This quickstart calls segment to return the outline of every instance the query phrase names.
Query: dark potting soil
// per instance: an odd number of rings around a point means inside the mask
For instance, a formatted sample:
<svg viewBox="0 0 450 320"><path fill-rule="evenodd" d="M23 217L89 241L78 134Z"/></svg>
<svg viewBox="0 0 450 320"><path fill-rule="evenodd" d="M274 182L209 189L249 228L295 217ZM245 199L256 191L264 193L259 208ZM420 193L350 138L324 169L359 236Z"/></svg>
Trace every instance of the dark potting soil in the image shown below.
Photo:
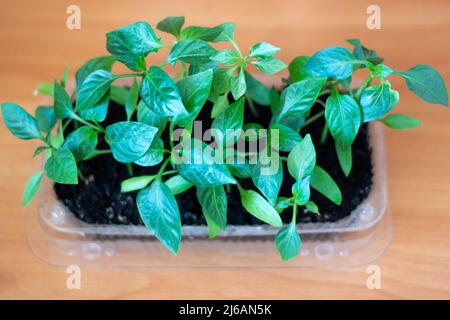
<svg viewBox="0 0 450 320"><path fill-rule="evenodd" d="M86 182L81 182L77 185L69 185L55 184L54 188L57 196L78 218L88 223L107 224L143 224L138 212L135 200L138 192L120 193L120 183L129 177L128 172L125 165L114 160L111 154L107 154L79 163L79 167L86 178ZM317 215L306 210L298 210L297 222L315 222L336 221L350 214L369 194L372 184L372 174L371 151L369 146L367 125L362 126L353 145L353 167L349 177L345 177L340 168L336 154L333 140L330 136L322 146L319 142L324 122L323 118L309 125L306 129L313 139L317 155L317 164L323 167L333 178L341 189L343 201L340 207L334 204L315 190L311 189L311 200L315 202L323 213ZM189 225L201 225L206 223L200 206L197 200L195 187L175 196L180 210L182 224ZM245 211L242 206L237 188L232 186L228 198L228 225L251 225L263 223ZM270 120L270 113L269 108L257 105L260 117L256 118L248 111L245 116L245 122L258 122L266 128ZM108 118L102 123L103 126L125 119L124 108L111 101ZM280 196L291 196L291 187L294 181L290 176L284 162L284 176ZM210 128L211 122L210 116L211 106L207 103L196 120L202 120L203 129ZM147 168L133 165L134 175L156 174L158 167ZM238 179L244 188L254 188L251 179ZM283 221L290 222L291 216L291 208L285 210L282 214ZM109 148L104 140L103 136L99 136L99 149ZM162 138L168 146L168 134L164 133ZM311 113L317 112L322 108L314 106Z"/></svg>

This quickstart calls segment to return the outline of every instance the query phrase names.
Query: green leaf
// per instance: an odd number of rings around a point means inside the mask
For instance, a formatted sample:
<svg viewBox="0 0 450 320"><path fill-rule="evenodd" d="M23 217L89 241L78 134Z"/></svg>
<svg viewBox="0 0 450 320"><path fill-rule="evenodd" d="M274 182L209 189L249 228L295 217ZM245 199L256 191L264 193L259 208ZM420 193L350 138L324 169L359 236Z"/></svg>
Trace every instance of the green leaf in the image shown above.
<svg viewBox="0 0 450 320"><path fill-rule="evenodd" d="M137 206L141 217L146 227L150 229L153 233L169 250L175 254L177 254L181 240L181 220L179 210L175 198L166 184L156 179L149 187L140 191L137 197Z"/></svg>
<svg viewBox="0 0 450 320"><path fill-rule="evenodd" d="M90 108L94 108L101 99L109 92L111 85L115 78L110 72L103 70L97 70L90 74L85 80L82 84L79 92L77 97L75 111L82 111Z"/></svg>
<svg viewBox="0 0 450 320"><path fill-rule="evenodd" d="M391 114L386 117L379 120L379 121L383 123L390 128L398 130L402 130L413 129L419 127L421 124L420 120L417 119L406 115L400 114Z"/></svg>
<svg viewBox="0 0 450 320"><path fill-rule="evenodd" d="M173 121L180 126L187 126L191 124L200 112L209 95L213 77L213 71L210 69L187 77L186 77L179 81L177 85L183 103L187 111L187 114L177 115Z"/></svg>
<svg viewBox="0 0 450 320"><path fill-rule="evenodd" d="M87 77L89 75L95 71L100 70L104 70L110 72L115 61L114 57L110 56L101 56L89 60L82 65L77 71L75 76L76 78L76 85L77 91L79 91L83 82Z"/></svg>
<svg viewBox="0 0 450 320"><path fill-rule="evenodd" d="M65 147L71 151L77 162L84 160L87 157L95 150L98 141L98 137L96 131L90 127L86 126L83 126L74 131L67 136L62 146Z"/></svg>
<svg viewBox="0 0 450 320"><path fill-rule="evenodd" d="M41 131L47 133L51 131L55 125L56 123L56 117L53 106L38 106L35 112L35 118L38 126Z"/></svg>
<svg viewBox="0 0 450 320"><path fill-rule="evenodd" d="M252 65L253 63L255 65L257 69L266 74L273 74L278 72L286 68L287 66L285 63L278 59L274 57L269 57L271 58L266 58L256 61L252 61Z"/></svg>
<svg viewBox="0 0 450 320"><path fill-rule="evenodd" d="M51 148L48 146L39 146L39 147L35 149L35 151L33 155L33 158L37 156L43 152Z"/></svg>
<svg viewBox="0 0 450 320"><path fill-rule="evenodd" d="M212 60L220 64L227 66L232 66L239 62L241 58L239 54L236 51L227 49L226 50L220 51L211 57L211 61Z"/></svg>
<svg viewBox="0 0 450 320"><path fill-rule="evenodd" d="M211 60L211 61L208 62L203 64L195 65L189 65L188 71L188 75L192 75L211 69L214 71L219 70L218 65L216 62Z"/></svg>
<svg viewBox="0 0 450 320"><path fill-rule="evenodd" d="M363 121L366 122L378 119L388 113L398 103L399 99L399 93L396 91L391 89L391 85L387 80L379 85L371 86L365 89L362 94L360 98L360 104L362 109Z"/></svg>
<svg viewBox="0 0 450 320"><path fill-rule="evenodd" d="M290 82L293 83L303 80L311 76L306 72L306 65L310 57L306 56L299 56L292 60L292 62L288 65Z"/></svg>
<svg viewBox="0 0 450 320"><path fill-rule="evenodd" d="M312 201L308 201L305 205L306 209L310 212L317 214L319 214L319 209L317 205L317 204Z"/></svg>
<svg viewBox="0 0 450 320"><path fill-rule="evenodd" d="M279 213L281 213L287 208L291 205L291 198L283 197L279 197L276 202L275 207L274 205L275 210Z"/></svg>
<svg viewBox="0 0 450 320"><path fill-rule="evenodd" d="M197 39L188 39L179 42L174 45L170 52L167 60L169 63L173 63L179 60L180 61L190 64L203 64L209 62L211 57L217 53L217 50L213 48L205 41Z"/></svg>
<svg viewBox="0 0 450 320"><path fill-rule="evenodd" d="M155 136L152 143L150 147L141 158L134 162L138 165L146 167L150 166L154 166L162 162L164 155L164 145L163 140L157 136Z"/></svg>
<svg viewBox="0 0 450 320"><path fill-rule="evenodd" d="M44 175L44 171L42 170L32 175L27 182L25 189L23 193L22 201L22 205L25 209L31 203L37 193L39 189Z"/></svg>
<svg viewBox="0 0 450 320"><path fill-rule="evenodd" d="M213 70L213 80L210 92L209 100L215 102L218 97L229 92L231 88L231 80L233 77L233 68L227 68L223 69L221 68Z"/></svg>
<svg viewBox="0 0 450 320"><path fill-rule="evenodd" d="M280 106L278 111L274 116L272 123L285 121L289 119L297 119L308 112L315 102L322 88L326 82L326 78L309 78L290 85L281 93Z"/></svg>
<svg viewBox="0 0 450 320"><path fill-rule="evenodd" d="M37 92L43 95L50 96L48 97L53 97L54 93L53 91L53 87L51 83L45 82L40 82L38 86Z"/></svg>
<svg viewBox="0 0 450 320"><path fill-rule="evenodd" d="M175 115L186 113L186 110L183 104L180 94L176 85L167 73L160 68L155 66L152 66L149 71L143 79L140 89L141 96L147 106L155 113L166 116L177 116Z"/></svg>
<svg viewBox="0 0 450 320"><path fill-rule="evenodd" d="M272 114L273 115L277 113L281 106L280 95L276 88L272 87L270 91L270 107Z"/></svg>
<svg viewBox="0 0 450 320"><path fill-rule="evenodd" d="M175 175L167 180L165 183L169 188L174 195L176 195L182 193L186 191L193 186L193 184L189 182L179 175Z"/></svg>
<svg viewBox="0 0 450 320"><path fill-rule="evenodd" d="M271 130L278 130L279 139L279 143L278 147L280 151L289 152L294 148L296 144L302 140L301 136L298 133L298 132L284 125L277 123L270 127Z"/></svg>
<svg viewBox="0 0 450 320"><path fill-rule="evenodd" d="M338 143L335 143L336 152L337 154L339 163L344 174L348 177L350 173L352 166L352 150L351 146L342 146Z"/></svg>
<svg viewBox="0 0 450 320"><path fill-rule="evenodd" d="M198 187L205 187L216 186L224 184L235 184L236 180L231 175L225 164L215 161L214 157L215 153L213 148L207 145L201 141L196 139L184 139L181 144L183 153L176 163L179 174L185 179Z"/></svg>
<svg viewBox="0 0 450 320"><path fill-rule="evenodd" d="M245 99L246 98L242 97L230 105L221 113L214 119L212 123L211 128L217 130L221 135L221 137L216 137L215 139L220 141L221 140L224 146L234 144L237 140L239 138L243 123L244 113L244 107ZM226 134L226 130L234 130L235 135L231 134Z"/></svg>
<svg viewBox="0 0 450 320"><path fill-rule="evenodd" d="M296 145L289 154L287 164L289 173L297 180L300 180L311 174L314 168L316 160L316 154L314 146L310 135L308 133L302 141L296 144Z"/></svg>
<svg viewBox="0 0 450 320"><path fill-rule="evenodd" d="M63 71L63 72L60 83L61 83L62 86L65 87L67 82L68 74L68 65L66 65Z"/></svg>
<svg viewBox="0 0 450 320"><path fill-rule="evenodd" d="M328 173L321 167L316 165L312 173L311 178L311 187L316 190L322 194L334 203L340 205L342 201L342 195L339 187Z"/></svg>
<svg viewBox="0 0 450 320"><path fill-rule="evenodd" d="M156 37L155 33L149 24L145 22L138 22L115 30L111 32L107 33L107 50L114 55L116 59L126 65L130 69L134 71L143 71L146 69L145 64L145 57L151 52L158 51L162 46L160 38Z"/></svg>
<svg viewBox="0 0 450 320"><path fill-rule="evenodd" d="M49 136L50 143L49 143L53 148L57 149L63 144L64 140L64 139L63 135L59 134L56 134L52 136L54 137ZM49 151L51 151L50 149Z"/></svg>
<svg viewBox="0 0 450 320"><path fill-rule="evenodd" d="M234 27L234 23L224 23L214 27L208 27L190 26L182 30L180 38L184 40L185 39L199 39L204 41L213 42L226 41L230 38L233 38Z"/></svg>
<svg viewBox="0 0 450 320"><path fill-rule="evenodd" d="M129 163L136 161L144 155L150 147L157 131L157 128L150 126L146 124L132 121L127 122L118 122L107 127L105 136L108 143L111 147L112 153L115 159L120 162Z"/></svg>
<svg viewBox="0 0 450 320"><path fill-rule="evenodd" d="M379 64L375 69L375 70L374 74L380 77L384 78L389 76L394 73L395 73L395 71L388 67L382 64Z"/></svg>
<svg viewBox="0 0 450 320"><path fill-rule="evenodd" d="M105 120L108 112L109 103L110 99L110 95L107 91L104 96L92 107L84 110L81 110L79 113L81 117L85 120L87 120L97 122L101 122Z"/></svg>
<svg viewBox="0 0 450 320"><path fill-rule="evenodd" d="M283 178L283 170L282 163L281 160L278 164L278 169L274 172L266 172L275 170L269 168L259 163L252 165L251 176L253 182L260 192L266 197L269 202L273 205L275 204L280 190ZM263 168L266 170L264 172Z"/></svg>
<svg viewBox="0 0 450 320"><path fill-rule="evenodd" d="M245 94L247 88L246 87L245 75L243 69L244 68L241 68L236 76L233 76L230 81L230 88L234 99L236 100L238 99Z"/></svg>
<svg viewBox="0 0 450 320"><path fill-rule="evenodd" d="M440 104L444 106L448 106L448 93L443 79L439 73L433 67L426 65L417 65L404 72L395 72L406 80L407 88L423 100L432 104Z"/></svg>
<svg viewBox="0 0 450 320"><path fill-rule="evenodd" d="M241 197L241 201L244 208L251 214L260 220L266 223L275 227L282 227L282 222L280 216L270 203L265 200L261 195L256 192L252 190L247 190L240 188L239 189Z"/></svg>
<svg viewBox="0 0 450 320"><path fill-rule="evenodd" d="M246 92L251 99L257 103L264 106L269 106L271 101L270 98L270 89L265 86L265 85L249 74L249 73L245 72Z"/></svg>
<svg viewBox="0 0 450 320"><path fill-rule="evenodd" d="M229 105L229 103L227 95L225 94L226 95L219 96L216 100L212 108L211 113L211 118L214 119L220 115Z"/></svg>
<svg viewBox="0 0 450 320"><path fill-rule="evenodd" d="M366 60L370 62L375 65L381 64L384 60L382 57L378 56L378 54L373 50L371 50L367 48L362 45L359 39L349 39L351 40L347 40L347 42L353 45L354 49L352 53L354 57L360 60Z"/></svg>
<svg viewBox="0 0 450 320"><path fill-rule="evenodd" d="M120 105L123 106L125 105L129 94L129 90L123 87L112 85L110 91L110 96L111 100Z"/></svg>
<svg viewBox="0 0 450 320"><path fill-rule="evenodd" d="M138 122L144 123L151 126L158 128L158 135L161 135L167 125L168 119L166 116L153 112L145 103L142 99L138 104L137 111L137 118Z"/></svg>
<svg viewBox="0 0 450 320"><path fill-rule="evenodd" d="M78 184L78 178L77 167L75 158L69 149L62 147L52 152L52 154L45 164L45 171L48 177L52 180L58 183L63 184Z"/></svg>
<svg viewBox="0 0 450 320"><path fill-rule="evenodd" d="M146 187L155 179L156 175L146 175L142 176L138 176L127 179L121 182L121 192L123 193L130 192L138 190L140 190Z"/></svg>
<svg viewBox="0 0 450 320"><path fill-rule="evenodd" d="M70 98L68 94L64 88L55 80L54 83L54 110L57 118L59 119L76 118L76 115L73 109L72 103Z"/></svg>
<svg viewBox="0 0 450 320"><path fill-rule="evenodd" d="M125 104L125 108L127 117L127 121L131 120L132 116L136 109L139 96L139 86L135 78L131 87Z"/></svg>
<svg viewBox="0 0 450 320"><path fill-rule="evenodd" d="M310 197L310 184L311 176L308 176L300 180L296 181L292 187L292 193L295 200L298 205L304 205L309 201Z"/></svg>
<svg viewBox="0 0 450 320"><path fill-rule="evenodd" d="M202 211L208 225L209 229L209 237L212 238L216 237L221 230L225 230L227 222L227 198L223 186L217 186L213 187L201 187L197 188L197 197L202 208Z"/></svg>
<svg viewBox="0 0 450 320"><path fill-rule="evenodd" d="M301 241L300 236L297 230L295 223L290 223L281 229L277 234L275 238L275 243L283 261L289 260L297 256L301 246Z"/></svg>
<svg viewBox="0 0 450 320"><path fill-rule="evenodd" d="M16 137L20 139L27 140L36 138L37 139L43 139L37 123L35 119L28 112L18 105L14 103L2 103L1 106L3 119L6 126L12 134Z"/></svg>
<svg viewBox="0 0 450 320"><path fill-rule="evenodd" d="M221 33L211 41L213 42L230 41L230 39L234 39L235 25L236 24L229 22L225 22L227 23L223 23L218 26L217 27L221 29Z"/></svg>
<svg viewBox="0 0 450 320"><path fill-rule="evenodd" d="M252 174L253 166L247 159L244 162L243 160L238 158L237 151L236 153L232 155L228 155L228 158L226 158L226 163L229 170L232 175L239 178L250 178Z"/></svg>
<svg viewBox="0 0 450 320"><path fill-rule="evenodd" d="M329 129L336 142L342 146L351 146L357 134L361 124L361 112L360 108L354 99L348 95L341 95L337 92L335 92L330 96L329 96L326 102L325 115L326 122Z"/></svg>
<svg viewBox="0 0 450 320"><path fill-rule="evenodd" d="M306 67L306 71L312 75L318 77L328 77L337 80L344 80L351 76L355 65L361 64L361 61L357 60L346 48L334 46L322 50L314 54L308 61Z"/></svg>
<svg viewBox="0 0 450 320"><path fill-rule="evenodd" d="M183 16L170 16L159 22L156 27L159 30L173 35L177 38L179 38L181 30L185 22L185 17Z"/></svg>
<svg viewBox="0 0 450 320"><path fill-rule="evenodd" d="M253 45L250 49L250 56L256 58L268 58L273 56L278 52L280 51L280 48L276 47L269 43L265 42L261 42Z"/></svg>

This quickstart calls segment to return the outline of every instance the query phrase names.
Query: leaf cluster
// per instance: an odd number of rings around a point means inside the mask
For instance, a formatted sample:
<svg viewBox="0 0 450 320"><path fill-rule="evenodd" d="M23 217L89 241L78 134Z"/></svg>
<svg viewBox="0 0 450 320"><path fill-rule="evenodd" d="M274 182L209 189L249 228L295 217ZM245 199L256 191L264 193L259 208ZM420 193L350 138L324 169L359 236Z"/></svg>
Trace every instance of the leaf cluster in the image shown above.
<svg viewBox="0 0 450 320"><path fill-rule="evenodd" d="M235 24L225 23L212 27L186 26L184 17L168 17L157 24L157 29L174 37L172 44L165 44L148 23L138 22L107 33L106 47L109 55L93 58L82 65L75 73L76 87L71 94L66 88L68 69L64 70L62 78L51 83L44 82L39 85L38 92L53 98L53 106L38 106L34 116L15 103L3 103L1 107L4 122L13 135L22 140L36 139L42 142L33 155L45 154L45 168L31 176L23 193L23 205L27 206L35 196L45 175L56 183L76 184L85 179L77 164L100 155L109 154L129 169L130 177L121 184L122 192L139 191L136 202L142 221L168 249L177 254L181 240L181 218L175 195L194 187L212 238L218 236L227 226L227 194L232 186L239 190L242 205L248 213L279 230L274 240L283 260L289 260L298 254L302 242L297 229L298 206L319 215L320 208L310 200L311 188L321 193L338 206L343 200L339 187L325 170L316 164L316 151L310 134L300 135L308 130L307 126L321 117L325 117L323 140L330 133L334 140L339 161L344 173L349 176L352 165L352 144L362 124L377 120L394 129L411 129L421 124L413 117L389 112L399 103L399 96L387 78L396 74L404 79L409 90L426 102L448 106L448 95L442 78L434 68L426 65L418 65L406 71L395 71L383 64L384 59L355 39L348 41L354 47L352 52L343 47L332 47L321 50L310 57L298 56L288 66L275 57L280 48L266 42L255 43L244 55L234 39ZM278 134L276 145L267 144L265 148L282 153L275 173L263 174L264 165L254 154L244 153L245 162L215 163L214 158L218 150L192 136L192 125L208 100L211 104L212 127L220 132L218 139L223 147L233 147L238 141L224 134L227 129L237 130L254 129L257 139L260 123L244 123L244 114L249 111L257 117L261 111L272 115L268 133ZM245 70L251 64L264 74L274 74L288 67L289 77L282 91L267 87ZM124 107L126 120L104 126L111 99ZM283 179L283 161L294 180L290 197L279 197ZM161 137L167 130L171 139L176 128L185 128L181 153L172 140L167 146ZM133 176L132 165L159 168L155 175ZM354 71L366 68L370 73L362 85L355 87L352 78ZM148 56L166 50L167 59L161 65L148 65ZM116 62L125 65L131 72L123 74L116 74L111 71ZM121 78L133 78L131 88L115 86L115 81ZM281 215L289 206L292 210L291 222L283 226ZM246 189L239 183L243 179L252 179L254 188ZM97 149L100 135L108 143L109 149ZM228 49L217 50L214 45L220 41L230 45ZM312 106L318 103L324 107L322 111L312 114ZM175 163L174 159L189 157L195 161ZM178 64L182 70L172 77ZM68 132L69 125L76 129Z"/></svg>

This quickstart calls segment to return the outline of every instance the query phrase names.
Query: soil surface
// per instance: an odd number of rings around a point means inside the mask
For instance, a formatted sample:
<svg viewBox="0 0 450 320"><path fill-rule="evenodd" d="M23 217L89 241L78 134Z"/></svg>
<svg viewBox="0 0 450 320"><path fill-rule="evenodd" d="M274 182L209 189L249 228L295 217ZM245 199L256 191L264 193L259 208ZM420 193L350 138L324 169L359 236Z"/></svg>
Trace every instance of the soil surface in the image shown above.
<svg viewBox="0 0 450 320"><path fill-rule="evenodd" d="M54 188L58 198L80 219L89 223L108 224L142 224L135 202L137 192L125 193L120 192L120 183L129 177L125 165L114 160L111 155L102 155L78 164L83 174L87 179L77 185L69 185L55 184ZM353 145L353 167L349 177L345 177L340 168L336 154L333 140L330 135L324 145L319 143L324 122L323 118L309 125L306 129L311 135L315 145L317 156L317 164L323 167L334 179L341 189L343 200L340 206L334 204L313 189L311 191L311 200L315 202L323 213L318 216L305 210L298 210L297 222L316 222L335 221L349 215L369 194L372 184L372 174L371 151L369 147L367 125L362 126ZM182 225L200 225L205 223L201 208L197 200L195 188L189 190L176 196L181 216ZM231 186L231 191L228 195L228 225L251 225L264 223L245 212L241 204L238 189ZM270 120L270 112L268 107L256 105L261 115L256 118L248 112L245 116L245 122L260 122L265 128ZM125 119L123 107L111 102L108 118L104 121L103 126ZM294 181L290 176L286 167L284 167L284 176L280 196L290 196L292 185ZM210 116L211 105L206 104L197 119L203 121L203 128L209 128L211 123ZM155 174L158 168L147 168L133 165L134 175ZM254 188L251 179L239 179L240 184L246 188ZM289 222L291 218L291 209L286 209L282 214L283 221ZM98 149L104 149L109 148L100 135ZM322 107L314 106L311 113L319 111ZM168 147L168 137L166 133L162 137Z"/></svg>

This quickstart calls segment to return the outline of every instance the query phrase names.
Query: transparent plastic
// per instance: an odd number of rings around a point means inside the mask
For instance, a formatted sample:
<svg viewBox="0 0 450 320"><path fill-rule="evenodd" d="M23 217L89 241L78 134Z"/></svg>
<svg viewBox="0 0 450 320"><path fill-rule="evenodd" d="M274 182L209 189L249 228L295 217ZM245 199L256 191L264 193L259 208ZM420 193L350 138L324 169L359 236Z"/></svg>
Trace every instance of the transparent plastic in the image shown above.
<svg viewBox="0 0 450 320"><path fill-rule="evenodd" d="M282 262L273 242L277 229L267 226L228 226L226 231L215 239L207 239L208 230L206 226L182 226L183 237L178 256L171 254L144 226L100 225L88 224L76 218L70 210L57 200L50 180L45 180L40 191L38 202L37 211L30 211L27 232L29 245L36 256L53 265L66 265L73 264L89 266L148 267L304 267L340 267L365 265L375 260L385 252L391 240L391 221L387 206L387 178L382 126L378 123L370 123L369 133L374 174L372 189L367 199L360 204L350 215L336 222L316 223L301 223L297 224L302 240L302 247L298 257L288 262Z"/></svg>

